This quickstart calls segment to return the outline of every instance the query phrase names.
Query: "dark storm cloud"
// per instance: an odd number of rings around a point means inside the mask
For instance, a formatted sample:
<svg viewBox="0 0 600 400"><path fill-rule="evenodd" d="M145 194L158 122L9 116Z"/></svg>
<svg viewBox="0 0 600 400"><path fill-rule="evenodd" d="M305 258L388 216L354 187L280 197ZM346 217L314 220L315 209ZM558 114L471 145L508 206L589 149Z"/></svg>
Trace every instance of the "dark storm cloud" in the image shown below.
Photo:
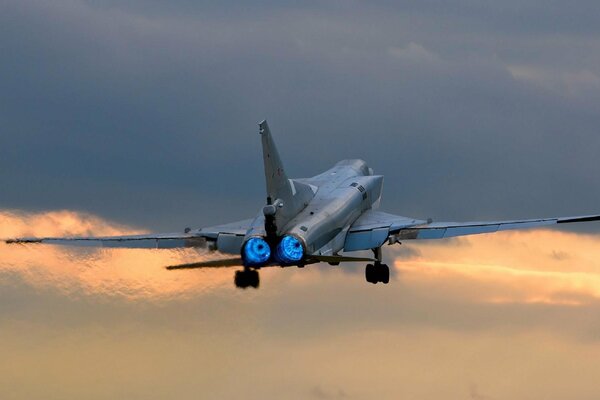
<svg viewBox="0 0 600 400"><path fill-rule="evenodd" d="M79 209L139 227L167 230L244 218L260 209L264 194L257 121L267 117L291 176L314 175L343 157L361 157L386 177L382 208L390 212L438 219L503 218L598 212L599 202L600 52L598 4L588 1L565 4L555 1L399 1L257 2L151 1L3 0L0 13L0 209ZM0 338L4 362L0 366L0 385L6 398L40 398L51 392L63 398L283 398L485 398L582 398L597 393L599 283L596 238L539 232L493 239L458 240L386 250L386 260L397 272L391 285L366 285L361 277L325 265L261 272L260 291L234 291L230 271L191 271L165 276L169 258L161 254L124 251L89 253L87 258L48 248L2 248L0 280ZM27 232L56 226L55 220L38 225L26 219L22 223Z"/></svg>
<svg viewBox="0 0 600 400"><path fill-rule="evenodd" d="M193 222L210 224L253 214L263 201L263 183L256 123L267 116L291 175L313 175L341 158L362 157L387 178L383 206L391 212L440 219L496 218L595 212L600 194L596 157L600 142L600 42L597 36L598 5L582 3L580 7L541 6L537 2L489 4L485 7L475 2L403 2L399 3L311 2L290 5L265 1L249 7L241 2L211 3L204 2L8 1L1 6L0 122L2 206L37 209L60 208L82 209L151 228L173 229Z"/></svg>

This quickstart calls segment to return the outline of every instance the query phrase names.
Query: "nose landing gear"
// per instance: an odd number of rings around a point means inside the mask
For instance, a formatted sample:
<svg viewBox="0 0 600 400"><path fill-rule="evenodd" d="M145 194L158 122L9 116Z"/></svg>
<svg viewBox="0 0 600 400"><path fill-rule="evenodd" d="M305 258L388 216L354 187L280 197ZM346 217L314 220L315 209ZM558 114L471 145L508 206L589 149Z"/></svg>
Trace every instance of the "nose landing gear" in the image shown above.
<svg viewBox="0 0 600 400"><path fill-rule="evenodd" d="M365 275L366 281L375 284L381 282L385 284L389 283L389 269L388 265L381 262L382 256L381 248L375 248L373 250L376 260L375 264L367 264L365 271Z"/></svg>
<svg viewBox="0 0 600 400"><path fill-rule="evenodd" d="M245 289L249 287L258 288L260 283L258 271L252 269L246 268L243 270L239 270L235 272L234 282L236 287L240 288Z"/></svg>

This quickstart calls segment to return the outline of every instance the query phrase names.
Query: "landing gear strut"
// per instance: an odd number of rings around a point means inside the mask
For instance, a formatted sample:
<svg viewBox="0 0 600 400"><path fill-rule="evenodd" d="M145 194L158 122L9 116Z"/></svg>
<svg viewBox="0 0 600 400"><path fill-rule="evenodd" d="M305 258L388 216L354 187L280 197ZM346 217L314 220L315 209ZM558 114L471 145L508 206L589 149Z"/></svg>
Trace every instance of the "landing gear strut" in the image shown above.
<svg viewBox="0 0 600 400"><path fill-rule="evenodd" d="M260 283L258 271L252 269L246 268L243 270L239 270L235 272L234 282L236 287L245 289L250 286L254 288L258 288Z"/></svg>
<svg viewBox="0 0 600 400"><path fill-rule="evenodd" d="M375 264L368 264L365 269L365 275L366 281L375 284L379 282L386 284L389 282L389 269L388 265L381 262L382 256L381 248L376 248L371 250L373 250L376 260Z"/></svg>

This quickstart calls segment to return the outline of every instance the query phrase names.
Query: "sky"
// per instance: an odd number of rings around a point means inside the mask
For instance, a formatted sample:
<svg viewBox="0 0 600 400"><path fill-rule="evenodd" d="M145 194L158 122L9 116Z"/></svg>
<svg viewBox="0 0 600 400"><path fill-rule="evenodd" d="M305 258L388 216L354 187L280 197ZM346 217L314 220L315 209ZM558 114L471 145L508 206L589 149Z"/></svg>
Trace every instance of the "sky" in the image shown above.
<svg viewBox="0 0 600 400"><path fill-rule="evenodd" d="M290 177L313 176L343 158L361 158L385 178L382 210L423 219L470 220L581 215L599 212L600 182L597 158L600 139L600 3L589 1L386 1L258 2L222 1L3 0L0 11L0 236L122 233L179 230L234 221L254 215L266 201L257 123L267 118ZM234 290L231 271L163 271L162 266L210 257L206 253L135 250L79 250L41 246L0 246L0 397L8 399L55 398L285 398L344 399L379 398L526 399L598 398L600 283L600 237L597 223L574 230L537 230L431 242L414 242L384 249L385 259L393 267L390 285L366 285L361 267L346 265L263 271L260 290Z"/></svg>

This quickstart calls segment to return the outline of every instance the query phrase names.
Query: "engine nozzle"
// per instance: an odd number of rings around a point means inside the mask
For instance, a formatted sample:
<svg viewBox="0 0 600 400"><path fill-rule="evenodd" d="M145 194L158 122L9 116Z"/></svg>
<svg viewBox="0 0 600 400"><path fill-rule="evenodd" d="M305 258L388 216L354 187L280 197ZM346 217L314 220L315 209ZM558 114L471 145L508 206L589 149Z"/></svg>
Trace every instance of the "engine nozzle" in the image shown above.
<svg viewBox="0 0 600 400"><path fill-rule="evenodd" d="M259 237L253 237L245 242L243 249L242 254L244 262L248 264L253 265L263 264L267 262L271 256L271 250L267 242L263 238Z"/></svg>
<svg viewBox="0 0 600 400"><path fill-rule="evenodd" d="M277 257L279 261L286 264L295 263L301 261L304 256L305 251L302 243L299 239L291 235L287 235L282 238L277 247Z"/></svg>

